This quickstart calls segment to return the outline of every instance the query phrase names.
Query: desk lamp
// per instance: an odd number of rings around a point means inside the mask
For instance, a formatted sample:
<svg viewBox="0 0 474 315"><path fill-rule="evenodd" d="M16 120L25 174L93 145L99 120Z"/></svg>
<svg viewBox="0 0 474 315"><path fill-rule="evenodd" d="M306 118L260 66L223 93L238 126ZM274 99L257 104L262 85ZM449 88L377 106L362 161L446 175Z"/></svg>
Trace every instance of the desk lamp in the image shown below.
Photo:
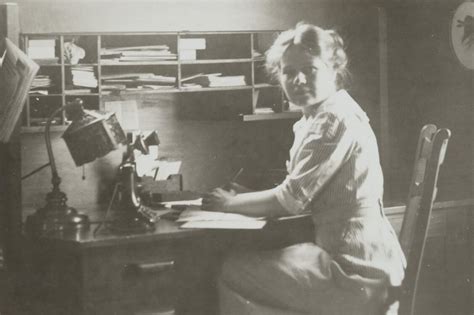
<svg viewBox="0 0 474 315"><path fill-rule="evenodd" d="M52 191L46 195L46 205L27 218L26 227L27 232L33 235L60 231L64 232L73 231L87 230L90 224L88 217L84 214L78 213L75 209L68 206L66 194L60 190L59 186L61 181L56 166L50 138L50 127L52 121L58 113L66 111L66 115L72 122L62 136L71 154L76 166L81 166L107 154L117 148L119 144L126 142L125 134L114 113L107 113L83 109L83 103L79 98L55 110L47 120L45 128L45 140L52 176Z"/></svg>

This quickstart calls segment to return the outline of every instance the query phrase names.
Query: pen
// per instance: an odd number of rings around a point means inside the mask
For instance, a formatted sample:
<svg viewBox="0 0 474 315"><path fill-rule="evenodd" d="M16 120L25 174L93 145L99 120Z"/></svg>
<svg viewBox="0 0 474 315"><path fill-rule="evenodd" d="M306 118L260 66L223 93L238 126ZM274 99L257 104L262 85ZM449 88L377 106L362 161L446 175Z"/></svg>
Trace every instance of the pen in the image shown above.
<svg viewBox="0 0 474 315"><path fill-rule="evenodd" d="M243 171L243 168L240 168L238 172L231 178L230 183L235 182L236 179L240 176Z"/></svg>

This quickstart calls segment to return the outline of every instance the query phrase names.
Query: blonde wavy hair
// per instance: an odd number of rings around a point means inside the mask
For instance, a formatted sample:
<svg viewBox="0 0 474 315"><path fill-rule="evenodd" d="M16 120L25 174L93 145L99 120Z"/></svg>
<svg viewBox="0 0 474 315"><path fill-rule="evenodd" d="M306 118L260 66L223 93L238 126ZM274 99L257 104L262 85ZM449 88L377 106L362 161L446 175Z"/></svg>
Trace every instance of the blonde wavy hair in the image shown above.
<svg viewBox="0 0 474 315"><path fill-rule="evenodd" d="M304 22L299 22L295 27L281 33L276 39L266 53L266 62L265 66L267 71L272 78L278 80L280 68L280 63L283 55L287 48L293 45L301 45L310 54L321 59L335 70L337 74L337 83L338 88L342 88L345 84L349 76L347 67L348 61L344 46L344 42L337 32L333 30L326 30L314 25Z"/></svg>

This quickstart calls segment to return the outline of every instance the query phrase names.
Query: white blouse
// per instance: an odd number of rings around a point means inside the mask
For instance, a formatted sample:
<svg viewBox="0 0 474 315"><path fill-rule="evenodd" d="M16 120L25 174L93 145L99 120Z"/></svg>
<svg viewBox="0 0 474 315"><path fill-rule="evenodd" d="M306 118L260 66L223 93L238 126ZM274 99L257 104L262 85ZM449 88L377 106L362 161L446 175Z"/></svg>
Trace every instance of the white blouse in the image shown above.
<svg viewBox="0 0 474 315"><path fill-rule="evenodd" d="M290 151L290 159L287 163L288 176L275 190L276 197L282 205L289 213L296 214L305 211L319 212L331 209L354 209L377 205L383 194L383 177L379 159L377 143L366 114L345 90L340 90L318 106L310 106L303 108L304 115L293 127L295 137L293 145Z"/></svg>

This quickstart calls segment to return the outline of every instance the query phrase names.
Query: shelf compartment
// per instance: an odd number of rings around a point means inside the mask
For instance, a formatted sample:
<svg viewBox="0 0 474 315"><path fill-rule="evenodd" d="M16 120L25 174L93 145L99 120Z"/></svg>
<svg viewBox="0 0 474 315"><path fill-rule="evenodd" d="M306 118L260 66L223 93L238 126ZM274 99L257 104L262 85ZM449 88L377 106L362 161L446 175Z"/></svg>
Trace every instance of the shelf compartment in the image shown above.
<svg viewBox="0 0 474 315"><path fill-rule="evenodd" d="M225 59L236 59L251 58L251 48L250 33L212 33L208 34L204 33L197 33L195 34L188 33L179 35L179 50L196 50L196 60ZM198 44L194 45L192 44L188 45L183 42L189 39L196 40L202 39L204 42L204 46Z"/></svg>
<svg viewBox="0 0 474 315"><path fill-rule="evenodd" d="M73 101L78 98L82 100L84 109L95 110L99 110L100 108L100 101L98 96L97 94L95 95L66 95L66 103L68 103Z"/></svg>
<svg viewBox="0 0 474 315"><path fill-rule="evenodd" d="M274 120L281 119L297 119L301 118L302 114L300 111L290 111L286 112L276 113L262 114L258 114L242 115L242 120L247 122L250 121Z"/></svg>
<svg viewBox="0 0 474 315"><path fill-rule="evenodd" d="M264 57L265 53L271 46L277 37L280 32L278 31L268 31L266 32L257 32L253 33L253 48L252 57L257 60L264 60Z"/></svg>
<svg viewBox="0 0 474 315"><path fill-rule="evenodd" d="M44 126L49 116L57 109L63 105L62 96L58 96L42 97L35 96L29 98L29 126ZM59 125L63 124L63 119L61 113L58 113L52 123L54 125Z"/></svg>
<svg viewBox="0 0 474 315"><path fill-rule="evenodd" d="M64 35L63 38L64 64L67 65L97 65L98 61L98 36L94 35ZM82 48L86 56L79 58L77 56Z"/></svg>
<svg viewBox="0 0 474 315"><path fill-rule="evenodd" d="M44 91L50 94L60 94L62 91L62 73L60 67L40 67L39 71L33 80L32 86L30 90L33 91Z"/></svg>
<svg viewBox="0 0 474 315"><path fill-rule="evenodd" d="M263 84L278 85L278 83L276 79L271 77L267 72L265 66L265 62L263 61L259 61L254 63L254 84L259 85L259 84Z"/></svg>
<svg viewBox="0 0 474 315"><path fill-rule="evenodd" d="M251 86L252 82L251 68L251 63L226 63L222 64L190 64L182 65L181 70L181 83L179 87L188 89L185 84L197 84L202 86L202 88L191 89L194 90L201 90L205 88L223 88ZM198 74L202 74L202 77L184 81L183 80ZM221 74L217 75L212 76L211 74Z"/></svg>
<svg viewBox="0 0 474 315"><path fill-rule="evenodd" d="M176 62L177 58L177 34L144 34L138 35L118 34L116 35L103 35L101 38L100 63L105 65L109 63L128 64L161 64L172 61Z"/></svg>
<svg viewBox="0 0 474 315"><path fill-rule="evenodd" d="M64 69L65 81L65 93L68 94L72 91L76 90L80 90L82 94L86 93L86 90L93 94L97 94L99 86L98 77L99 77L98 72L99 71L97 66L93 66L82 64L75 65L66 65Z"/></svg>
<svg viewBox="0 0 474 315"><path fill-rule="evenodd" d="M52 66L61 64L60 51L60 36L36 35L25 35L27 40L23 43L25 44L24 50L27 55L37 63L42 66Z"/></svg>
<svg viewBox="0 0 474 315"><path fill-rule="evenodd" d="M189 120L239 120L240 115L252 114L252 110L249 104L251 102L252 92L251 88L237 90L235 89L223 91L222 90L210 91L210 90L206 93L197 93L193 94L189 93L179 93L178 96L177 111L178 119Z"/></svg>
<svg viewBox="0 0 474 315"><path fill-rule="evenodd" d="M124 91L127 89L134 89L134 91L141 91L136 88L143 87L143 92L148 90L157 91L169 90L173 91L176 89L178 73L177 67L168 65L156 65L152 67L151 66L133 65L134 66L122 67L112 67L102 68L101 77L101 91L109 90L116 91Z"/></svg>

